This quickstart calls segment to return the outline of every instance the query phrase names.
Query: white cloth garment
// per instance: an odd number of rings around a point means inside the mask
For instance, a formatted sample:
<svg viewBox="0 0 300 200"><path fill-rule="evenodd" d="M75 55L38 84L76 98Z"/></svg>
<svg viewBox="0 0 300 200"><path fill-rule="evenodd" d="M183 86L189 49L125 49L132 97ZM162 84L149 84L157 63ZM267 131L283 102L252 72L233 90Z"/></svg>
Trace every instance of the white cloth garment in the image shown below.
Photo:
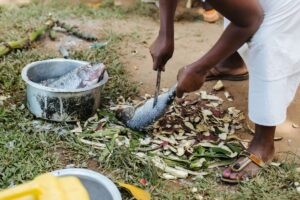
<svg viewBox="0 0 300 200"><path fill-rule="evenodd" d="M287 108L295 96L300 83L300 0L259 0L264 11L264 20L258 31L255 34L250 42L239 49L239 53L247 65L250 74L249 85L249 117L254 123L267 126L274 126L283 122L286 118ZM224 26L228 25L228 20L224 20Z"/></svg>
<svg viewBox="0 0 300 200"><path fill-rule="evenodd" d="M300 72L297 73L290 76L272 81L266 81L251 75L250 72L249 85L249 97L248 101L249 107L249 116L250 120L257 124L267 126L275 126L283 123L286 119L287 112L287 108L294 98L300 83Z"/></svg>

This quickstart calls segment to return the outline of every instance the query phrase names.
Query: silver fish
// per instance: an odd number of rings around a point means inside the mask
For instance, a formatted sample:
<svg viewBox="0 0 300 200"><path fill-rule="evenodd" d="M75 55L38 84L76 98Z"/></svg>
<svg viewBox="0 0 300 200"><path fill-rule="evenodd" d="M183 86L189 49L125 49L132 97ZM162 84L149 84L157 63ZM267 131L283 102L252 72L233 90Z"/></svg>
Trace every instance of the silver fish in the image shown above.
<svg viewBox="0 0 300 200"><path fill-rule="evenodd" d="M92 65L89 65L91 64L81 66L64 75L57 79L57 80L53 81L53 79L49 80L43 81L40 83L43 84L49 87L61 89L69 89L69 90L81 88L85 88L85 87L93 85L97 83L103 74L105 70L105 68L104 64L100 63Z"/></svg>
<svg viewBox="0 0 300 200"><path fill-rule="evenodd" d="M57 78L51 78L53 79L49 79L41 81L40 84L44 86L47 86L52 83L58 80Z"/></svg>
<svg viewBox="0 0 300 200"><path fill-rule="evenodd" d="M155 107L153 107L154 98L152 98L146 101L142 106L135 108L132 106L124 106L118 110L117 111L117 115L120 120L128 127L132 129L141 131L144 130L150 125L162 116L164 115L168 107L173 101L175 97L176 89L177 84L176 86L175 84L168 92L162 94L158 96L157 101L157 103Z"/></svg>

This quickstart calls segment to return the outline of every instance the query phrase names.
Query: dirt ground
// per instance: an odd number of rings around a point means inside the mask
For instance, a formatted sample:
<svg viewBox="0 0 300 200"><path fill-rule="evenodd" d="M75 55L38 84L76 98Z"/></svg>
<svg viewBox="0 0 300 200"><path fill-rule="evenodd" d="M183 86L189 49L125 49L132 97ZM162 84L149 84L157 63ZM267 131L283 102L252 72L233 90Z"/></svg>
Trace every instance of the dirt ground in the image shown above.
<svg viewBox="0 0 300 200"><path fill-rule="evenodd" d="M152 69L152 60L148 49L152 42L155 38L159 27L157 23L147 19L139 18L141 19L131 19L121 22L118 21L112 22L112 28L118 30L120 23L126 24L126 30L122 29L122 31L130 31L137 34L135 35L140 39L136 40L144 42L138 42L130 40L125 43L122 52L121 58L126 64L127 70L131 75L132 79L141 83L141 93L148 93L153 94L155 86L156 73ZM222 27L221 23L215 24L209 24L202 22L182 22L175 25L176 32L175 41L175 52L173 57L167 65L165 74L163 73L162 78L161 87L171 87L176 81L177 71L182 67L194 61L202 56L214 43L218 38L222 32ZM280 158L280 152L290 151L299 155L300 155L300 128L293 128L293 124L300 124L300 87L298 93L294 101L289 108L287 121L277 128L276 137L283 137L282 141L276 142L277 152L276 156ZM236 82L224 81L224 84L227 90L233 95L235 100L232 105L242 110L247 114L247 103L248 81ZM209 82L204 85L203 89L210 91L215 82Z"/></svg>

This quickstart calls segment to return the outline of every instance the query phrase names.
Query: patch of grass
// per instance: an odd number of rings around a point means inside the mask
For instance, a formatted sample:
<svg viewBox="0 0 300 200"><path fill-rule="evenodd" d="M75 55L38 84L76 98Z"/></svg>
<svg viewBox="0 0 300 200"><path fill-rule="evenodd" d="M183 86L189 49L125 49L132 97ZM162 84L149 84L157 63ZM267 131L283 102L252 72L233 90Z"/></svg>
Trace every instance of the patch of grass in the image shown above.
<svg viewBox="0 0 300 200"><path fill-rule="evenodd" d="M221 171L216 171L202 179L195 181L190 181L188 180L180 184L176 181L162 181L157 188L158 189L153 191L154 199L173 199L184 200L189 199L193 200L200 196L204 199L237 200L243 199L248 200L257 200L261 199L272 200L279 199L290 200L295 200L299 199L300 195L295 188L294 183L300 181L300 174L295 172L296 165L291 162L280 167L271 166L259 174L259 176L249 181L241 183L237 185L230 185L222 183L217 175L221 173ZM196 188L197 192L192 193L192 188Z"/></svg>
<svg viewBox="0 0 300 200"><path fill-rule="evenodd" d="M30 4L19 7L0 7L0 41L6 41L20 38L29 31L34 29L44 23L50 13L54 19L58 19L62 20L69 19L78 19L85 20L97 18L105 19L110 18L119 18L124 16L120 10L109 6L111 4L105 4L99 8L90 8L84 4L76 3L72 3L72 0L53 0L49 1L45 0L34 0Z"/></svg>
<svg viewBox="0 0 300 200"><path fill-rule="evenodd" d="M157 20L158 14L158 8L150 4L146 4L139 1L132 7L126 10L113 6L113 0L105 0L99 8L93 8L89 7L85 4L81 3L72 3L72 0L33 0L30 4L19 7L8 7L0 6L0 41L5 41L17 39L21 37L29 31L34 29L39 26L43 24L50 14L52 15L54 19L58 19L62 20L69 19L80 19L84 21L91 19L104 19L113 18L118 19L126 17L129 14L135 14L139 16L154 16Z"/></svg>
<svg viewBox="0 0 300 200"><path fill-rule="evenodd" d="M37 175L51 171L62 166L58 160L58 156L56 152L56 147L55 143L59 141L59 139L57 136L48 134L30 134L27 132L17 131L8 131L5 133L1 133L1 138L0 142L1 146L0 154L1 156L0 160L1 164L0 169L1 173L0 178L0 187L5 188L11 185L17 184L22 182L25 180L30 180L37 176Z"/></svg>
<svg viewBox="0 0 300 200"><path fill-rule="evenodd" d="M158 181L158 177L157 170L150 161L146 161L140 160L135 156L131 154L133 153L128 148L122 147L115 147L112 154L106 160L100 161L101 165L105 168L118 170L119 177L121 177L122 181L133 184L138 185L140 185L139 180L143 178L145 179L153 185L156 185Z"/></svg>
<svg viewBox="0 0 300 200"><path fill-rule="evenodd" d="M144 3L141 1L137 1L133 6L126 9L120 10L124 12L122 13L129 14L134 14L139 16L150 17L155 20L159 19L159 8L154 4Z"/></svg>
<svg viewBox="0 0 300 200"><path fill-rule="evenodd" d="M37 134L30 125L32 118L30 114L26 111L17 111L17 108L13 109L8 109L0 108L0 159L0 188L4 188L33 178L38 175L52 170L61 166L58 160L58 156L56 150L57 144L60 140L58 135L41 132Z"/></svg>
<svg viewBox="0 0 300 200"><path fill-rule="evenodd" d="M76 135L69 133L69 125L65 124L49 124L52 126L61 128L40 130L33 126L34 118L26 109L19 109L25 102L25 85L21 78L21 70L27 64L39 60L51 59L57 57L57 52L43 49L38 46L42 43L37 42L32 48L25 50L19 50L0 58L0 94L12 96L0 109L0 188L5 188L13 184L17 184L32 179L39 174L51 171L58 168L62 168L69 164L74 164L78 167L89 167L89 161L93 159L92 155L100 153L90 147L81 144ZM70 18L74 15L78 17L102 17L107 12L108 16L112 16L109 10L103 10L96 14L90 13L91 9L81 5L70 6L65 3L68 1L47 1L51 3L35 2L27 6L11 9L3 8L0 13L1 18L0 25L0 31L2 39L14 39L20 37L30 29L43 22L46 18L49 11L53 11L54 15ZM128 80L127 75L120 61L116 50L122 37L109 32L104 32L102 39L111 41L106 47L99 49L90 49L78 50L71 52L71 57L74 59L84 60L92 62L100 61L106 64L110 79L103 89L102 93L103 103L104 107L110 101L114 101L116 97L121 95L125 97L134 96L137 92L137 88L136 84ZM50 125L45 122L45 126Z"/></svg>
<svg viewBox="0 0 300 200"><path fill-rule="evenodd" d="M246 182L239 186L239 190L233 197L237 198L250 199L271 199L299 199L300 195L295 189L294 183L300 181L300 174L295 171L296 164L285 164L281 167L269 167L268 169L261 173L259 177L248 182Z"/></svg>
<svg viewBox="0 0 300 200"><path fill-rule="evenodd" d="M2 58L0 58L0 89L1 89L7 92L12 92L22 90L24 89L24 84L21 78L21 71L25 65L35 61L54 58L56 57L54 52L43 53L42 54L40 50L32 48L34 49L26 50L19 50L8 55Z"/></svg>

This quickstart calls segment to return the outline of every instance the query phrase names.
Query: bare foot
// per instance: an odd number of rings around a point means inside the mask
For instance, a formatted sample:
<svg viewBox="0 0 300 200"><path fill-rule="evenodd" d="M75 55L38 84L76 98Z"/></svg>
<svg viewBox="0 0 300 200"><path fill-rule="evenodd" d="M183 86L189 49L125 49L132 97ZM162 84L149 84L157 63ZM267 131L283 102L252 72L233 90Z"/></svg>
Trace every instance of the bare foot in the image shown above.
<svg viewBox="0 0 300 200"><path fill-rule="evenodd" d="M239 172L234 172L229 168L225 169L223 173L223 177L226 178L228 178L234 180L244 180L248 178L251 178L257 175L261 169L262 168L252 162L241 171ZM255 155L260 158L260 159L266 163L267 163L271 162L274 156L274 147L257 146L253 145L253 147L249 148L248 151L249 152ZM241 161L244 158L240 158L237 162Z"/></svg>
<svg viewBox="0 0 300 200"><path fill-rule="evenodd" d="M239 75L246 74L248 71L246 65L240 55L236 52L231 56L214 67L216 69L213 71L217 71L220 75ZM218 75L216 74L211 72L207 75L209 76Z"/></svg>
<svg viewBox="0 0 300 200"><path fill-rule="evenodd" d="M257 125L256 126L256 134L253 139L248 150L247 149L248 152L253 154L259 158L266 163L270 163L273 159L275 150L274 145L274 141L273 141L275 130L276 127L268 127ZM225 169L223 173L223 177L227 179L234 180L244 180L248 178L252 178L258 174L261 168L256 164L252 162L249 164L243 169L239 172L235 172L230 168ZM235 163L239 163L243 158L241 158Z"/></svg>

